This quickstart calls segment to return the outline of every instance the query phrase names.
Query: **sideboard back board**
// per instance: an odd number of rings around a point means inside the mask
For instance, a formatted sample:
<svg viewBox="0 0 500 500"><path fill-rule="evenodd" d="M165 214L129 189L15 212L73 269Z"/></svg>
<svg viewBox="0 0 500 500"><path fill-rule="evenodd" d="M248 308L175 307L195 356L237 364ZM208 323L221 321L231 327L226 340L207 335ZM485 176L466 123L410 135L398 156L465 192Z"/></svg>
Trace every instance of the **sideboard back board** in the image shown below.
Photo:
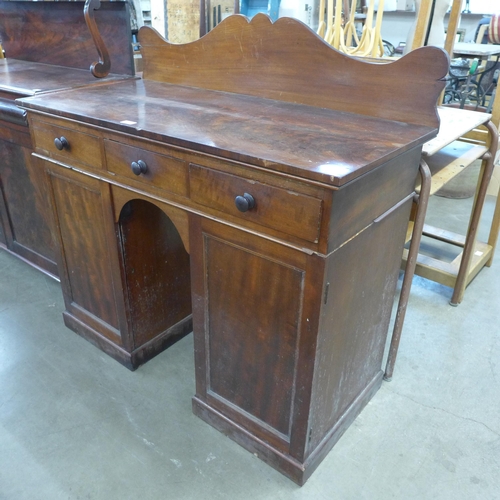
<svg viewBox="0 0 500 500"><path fill-rule="evenodd" d="M42 1L8 0L0 2L0 42L7 58L88 70L98 56L97 50L84 18L84 1ZM110 55L112 65L111 69L112 73L134 75L134 67L129 7L126 1L102 1L95 15L96 24Z"/></svg>

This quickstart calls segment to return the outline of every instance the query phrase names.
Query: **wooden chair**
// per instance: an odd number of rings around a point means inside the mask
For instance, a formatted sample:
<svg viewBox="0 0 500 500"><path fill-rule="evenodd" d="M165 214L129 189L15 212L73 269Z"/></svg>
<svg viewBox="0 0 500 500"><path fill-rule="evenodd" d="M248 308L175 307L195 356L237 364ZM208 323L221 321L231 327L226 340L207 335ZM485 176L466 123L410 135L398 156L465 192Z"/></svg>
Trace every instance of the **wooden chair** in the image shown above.
<svg viewBox="0 0 500 500"><path fill-rule="evenodd" d="M451 263L418 253L415 274L453 288L450 305L457 306L462 300L467 286L484 266L491 266L500 228L500 199L498 195L487 242L482 242L477 240L477 232L488 187L494 167L494 162L498 146L498 126L500 118L500 98L496 97L491 115L486 113L446 107L439 107L441 122L440 131L437 137L424 145L421 164L421 168L429 167L431 179L429 185L426 178L422 178L422 188L431 195L435 193L478 159L482 160L473 206L466 235L460 235L424 224L417 218L409 224L407 239L413 244L415 237L418 245L422 235L463 249ZM386 366L385 379L390 381L393 373L404 316L400 301ZM454 0L444 49L452 55L456 30L459 24L462 0ZM419 16L414 42L411 49L417 48L425 35L426 25ZM420 15L429 22L430 0L423 0ZM403 268L413 261L414 251L410 245L410 250L405 250L403 258ZM402 293L409 293L410 285L405 274Z"/></svg>

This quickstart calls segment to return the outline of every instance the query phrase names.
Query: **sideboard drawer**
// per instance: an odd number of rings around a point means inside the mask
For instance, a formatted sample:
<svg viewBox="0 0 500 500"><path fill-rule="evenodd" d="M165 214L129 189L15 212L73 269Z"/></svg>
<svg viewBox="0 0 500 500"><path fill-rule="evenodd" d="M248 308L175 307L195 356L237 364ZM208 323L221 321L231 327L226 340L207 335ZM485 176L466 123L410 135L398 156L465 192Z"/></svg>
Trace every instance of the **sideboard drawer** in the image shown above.
<svg viewBox="0 0 500 500"><path fill-rule="evenodd" d="M71 129L55 124L37 120L32 120L32 130L35 143L35 149L42 152L51 157L66 161L70 163L77 162L98 168L102 168L102 160L100 140L98 136L86 133L79 130Z"/></svg>
<svg viewBox="0 0 500 500"><path fill-rule="evenodd" d="M193 164L189 165L191 199L200 204L239 218L292 235L311 242L317 242L319 238L320 226L322 211L322 200L317 198L226 173L203 167ZM245 211L241 211L237 208L236 197L242 197L249 194L254 201L254 206ZM243 205L242 209L246 209L245 202L239 198Z"/></svg>
<svg viewBox="0 0 500 500"><path fill-rule="evenodd" d="M188 196L188 173L187 166L184 161L172 157L159 154L140 148L123 144L110 140L106 139L104 143L108 171L114 174L124 176L129 179L133 179L163 190L184 196Z"/></svg>

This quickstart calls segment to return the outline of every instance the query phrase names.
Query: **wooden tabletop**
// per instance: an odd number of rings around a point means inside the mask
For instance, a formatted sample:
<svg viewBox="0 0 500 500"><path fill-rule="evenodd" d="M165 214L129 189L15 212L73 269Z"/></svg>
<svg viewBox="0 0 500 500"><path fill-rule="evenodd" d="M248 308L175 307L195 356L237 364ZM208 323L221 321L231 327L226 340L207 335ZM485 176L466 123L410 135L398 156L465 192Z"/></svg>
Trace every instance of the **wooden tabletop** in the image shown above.
<svg viewBox="0 0 500 500"><path fill-rule="evenodd" d="M201 89L145 80L129 80L113 84L42 95L18 101L24 107L42 111L51 111L61 116L155 140L212 154L336 186L340 186L403 152L425 142L437 132L434 128L322 108L239 94Z"/></svg>
<svg viewBox="0 0 500 500"><path fill-rule="evenodd" d="M471 43L457 42L454 46L453 51L455 56L482 57L500 54L500 45Z"/></svg>
<svg viewBox="0 0 500 500"><path fill-rule="evenodd" d="M57 90L61 90L78 87L85 85L116 81L132 77L125 75L111 75L105 79L99 80L94 77L89 70L78 69L48 64L5 58L7 59L0 59L0 92L6 92L20 97L27 96L32 96L38 93Z"/></svg>
<svg viewBox="0 0 500 500"><path fill-rule="evenodd" d="M461 137L468 132L477 127L488 122L491 118L491 114L443 106L438 108L438 112L440 119L440 127L438 135L423 145L423 154L426 156L432 156L446 146Z"/></svg>

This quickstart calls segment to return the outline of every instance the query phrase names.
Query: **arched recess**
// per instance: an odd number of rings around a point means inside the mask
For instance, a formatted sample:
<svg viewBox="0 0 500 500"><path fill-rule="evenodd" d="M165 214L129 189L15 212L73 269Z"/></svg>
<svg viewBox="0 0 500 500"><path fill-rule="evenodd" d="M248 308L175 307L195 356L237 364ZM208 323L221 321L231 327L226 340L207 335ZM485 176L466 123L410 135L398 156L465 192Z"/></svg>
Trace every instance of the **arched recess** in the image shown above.
<svg viewBox="0 0 500 500"><path fill-rule="evenodd" d="M189 254L181 234L186 238L187 230L187 213L178 214L174 208L176 222L181 224L178 230L171 217L151 201L134 197L123 204L121 210L114 212L118 214L117 226L121 251L123 279L126 285L127 317L134 341L135 348L155 339L170 339L169 344L192 330L190 270ZM115 196L115 209L117 200Z"/></svg>

